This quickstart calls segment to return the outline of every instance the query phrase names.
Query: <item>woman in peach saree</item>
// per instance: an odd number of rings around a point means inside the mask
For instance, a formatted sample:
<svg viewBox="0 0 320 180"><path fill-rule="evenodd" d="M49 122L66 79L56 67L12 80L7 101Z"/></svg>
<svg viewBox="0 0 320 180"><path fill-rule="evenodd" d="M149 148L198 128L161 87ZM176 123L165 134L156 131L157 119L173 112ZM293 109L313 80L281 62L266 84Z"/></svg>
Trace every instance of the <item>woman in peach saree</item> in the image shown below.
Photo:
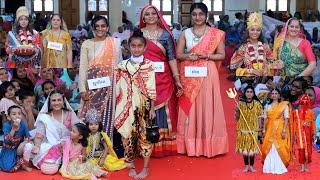
<svg viewBox="0 0 320 180"><path fill-rule="evenodd" d="M100 16L96 16L92 22L95 33L95 38L87 40L82 44L80 60L79 79L79 87L81 99L80 110L78 115L83 121L88 111L93 109L97 111L97 121L102 122L103 126L103 131L106 132L110 139L113 139L115 104L115 73L114 71L118 62L122 60L121 50L119 41L112 37L105 37L109 27L108 20L104 17ZM98 87L89 86L88 81L96 81L93 83L97 83L97 78L104 78L105 82L110 81L102 86Z"/></svg>
<svg viewBox="0 0 320 180"><path fill-rule="evenodd" d="M194 26L184 31L180 36L177 49L177 58L181 61L179 69L184 92L179 98L179 105L177 133L177 147L178 153L185 154L189 156L202 156L211 157L228 152L228 141L223 107L220 90L219 73L217 67L217 60L223 60L225 56L224 49L224 43L225 33L215 28L205 25L208 9L204 3L194 3L190 10ZM199 71L201 75L193 75L192 71ZM187 49L187 54L184 53L185 46ZM191 74L185 71L191 70Z"/></svg>

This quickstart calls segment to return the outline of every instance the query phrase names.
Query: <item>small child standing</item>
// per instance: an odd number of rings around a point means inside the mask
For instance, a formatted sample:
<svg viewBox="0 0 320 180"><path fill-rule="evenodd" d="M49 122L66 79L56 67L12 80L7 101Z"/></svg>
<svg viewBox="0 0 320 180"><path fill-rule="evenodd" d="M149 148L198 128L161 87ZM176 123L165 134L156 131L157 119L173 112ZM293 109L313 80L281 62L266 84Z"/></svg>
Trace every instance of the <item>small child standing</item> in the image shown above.
<svg viewBox="0 0 320 180"><path fill-rule="evenodd" d="M90 131L90 133L88 139L88 145L86 148L86 155L87 159L91 161L92 163L97 164L101 167L110 171L114 171L119 170L126 168L125 164L123 159L118 159L117 155L113 149L111 140L105 132L102 132L102 122L98 120L97 111L94 109L90 109L87 113L85 119L87 123L87 126Z"/></svg>
<svg viewBox="0 0 320 180"><path fill-rule="evenodd" d="M80 123L76 123L72 128L71 135L70 139L67 139L63 146L63 163L61 169L60 167L60 172L63 177L73 179L91 179L93 176L97 177L106 176L107 172L103 170L98 166L94 164L89 161L84 162L84 157L85 147L87 147L88 143L87 139L89 135L89 132L85 124Z"/></svg>
<svg viewBox="0 0 320 180"><path fill-rule="evenodd" d="M22 113L22 109L18 106L14 105L8 108L7 118L9 120L5 122L3 127L4 137L4 143L3 148L0 154L0 168L2 171L11 172L17 171L20 167L28 171L29 171L33 170L28 166L28 162L25 162L21 156L17 152L18 149L22 149L24 148L18 146L24 145L23 141L29 141L30 137L29 131L27 126L24 121L21 121Z"/></svg>
<svg viewBox="0 0 320 180"><path fill-rule="evenodd" d="M140 30L135 30L133 34L129 39L128 44L132 55L130 59L119 62L116 72L116 96L117 100L116 104L115 125L116 128L121 135L125 151L125 159L129 172L129 176L137 179L141 179L148 176L148 172L150 156L152 152L153 144L146 139L146 121L147 119L142 116L135 116L135 113L142 114L146 113L145 107L148 100L151 100L149 114L150 119L155 119L154 102L156 98L155 77L152 61L144 58L143 54L146 48L146 40ZM144 158L144 166L142 170L138 175L135 169L135 164L134 164L136 153L138 153ZM139 153L135 151L139 149Z"/></svg>

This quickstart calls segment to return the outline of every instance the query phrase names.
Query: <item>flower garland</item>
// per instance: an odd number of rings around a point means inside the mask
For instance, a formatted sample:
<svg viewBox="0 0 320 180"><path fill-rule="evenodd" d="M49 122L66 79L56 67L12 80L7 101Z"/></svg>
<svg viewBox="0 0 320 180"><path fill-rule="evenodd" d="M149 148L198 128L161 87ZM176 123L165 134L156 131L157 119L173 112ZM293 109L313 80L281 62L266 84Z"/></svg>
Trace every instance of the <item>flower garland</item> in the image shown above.
<svg viewBox="0 0 320 180"><path fill-rule="evenodd" d="M248 54L250 59L246 60L245 63L246 67L250 69L261 69L266 65L264 49L263 43L259 41L257 50L256 51L252 43L250 42L247 43ZM262 66L260 66L260 63L262 63ZM257 66L259 67L256 67Z"/></svg>
<svg viewBox="0 0 320 180"><path fill-rule="evenodd" d="M16 38L21 42L22 45L28 45L33 43L33 36L30 31L26 31L26 32L22 30L19 30L19 34L17 35L20 37Z"/></svg>

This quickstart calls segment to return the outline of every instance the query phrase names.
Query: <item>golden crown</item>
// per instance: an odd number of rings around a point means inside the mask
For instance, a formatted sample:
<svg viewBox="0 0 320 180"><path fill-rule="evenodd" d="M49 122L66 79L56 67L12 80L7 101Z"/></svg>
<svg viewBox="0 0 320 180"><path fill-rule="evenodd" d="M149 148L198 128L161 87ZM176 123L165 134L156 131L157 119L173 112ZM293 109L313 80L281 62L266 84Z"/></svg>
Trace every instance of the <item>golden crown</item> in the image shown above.
<svg viewBox="0 0 320 180"><path fill-rule="evenodd" d="M259 28L262 28L263 24L262 22L262 18L261 14L260 14L256 12L252 13L251 13L248 19L247 24L247 28L253 28L251 27L255 26Z"/></svg>

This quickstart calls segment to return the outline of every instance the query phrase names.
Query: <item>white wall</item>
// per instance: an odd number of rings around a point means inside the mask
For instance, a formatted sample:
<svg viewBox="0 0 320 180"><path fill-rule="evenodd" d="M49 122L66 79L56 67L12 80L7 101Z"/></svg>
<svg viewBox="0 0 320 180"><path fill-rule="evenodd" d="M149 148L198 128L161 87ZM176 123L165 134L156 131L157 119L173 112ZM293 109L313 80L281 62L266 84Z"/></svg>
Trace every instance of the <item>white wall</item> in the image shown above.
<svg viewBox="0 0 320 180"><path fill-rule="evenodd" d="M133 24L135 24L139 23L139 21L141 10L143 7L149 4L149 0L131 0L131 4L127 4L126 2L130 1L128 0L121 0L123 1L122 8L127 14L129 20L132 21ZM173 11L173 17L172 19L173 23L179 21L179 0L173 0L173 7L172 5Z"/></svg>

